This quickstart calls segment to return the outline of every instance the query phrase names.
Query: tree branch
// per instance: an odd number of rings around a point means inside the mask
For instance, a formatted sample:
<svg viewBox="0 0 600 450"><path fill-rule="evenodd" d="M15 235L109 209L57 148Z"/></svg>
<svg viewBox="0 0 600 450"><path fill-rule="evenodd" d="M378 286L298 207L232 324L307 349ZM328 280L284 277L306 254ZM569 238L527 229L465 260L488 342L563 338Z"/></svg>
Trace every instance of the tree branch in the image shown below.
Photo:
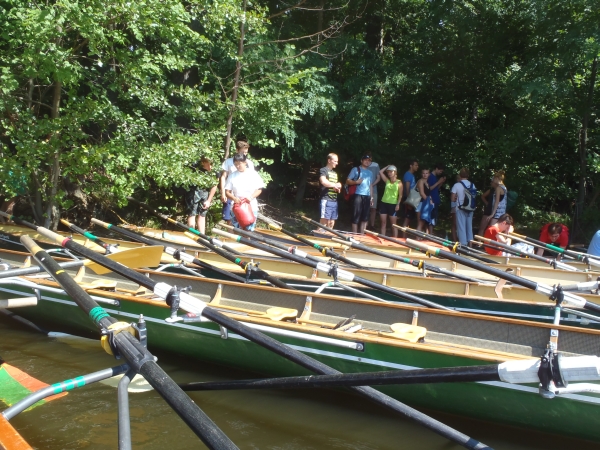
<svg viewBox="0 0 600 450"><path fill-rule="evenodd" d="M297 8L306 2L306 0L300 0L300 2L293 6L287 8L278 13L272 15L268 17L267 16L267 20L280 16L292 10Z"/></svg>

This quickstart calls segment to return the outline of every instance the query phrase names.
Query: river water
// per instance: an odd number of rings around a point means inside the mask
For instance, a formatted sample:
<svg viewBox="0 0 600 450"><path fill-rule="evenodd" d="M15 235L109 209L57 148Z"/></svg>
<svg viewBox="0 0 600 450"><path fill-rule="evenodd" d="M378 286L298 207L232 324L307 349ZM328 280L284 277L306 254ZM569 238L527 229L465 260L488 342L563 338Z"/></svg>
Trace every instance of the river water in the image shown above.
<svg viewBox="0 0 600 450"><path fill-rule="evenodd" d="M409 449L455 450L461 448L416 424L344 391L322 390L268 390L270 391L192 392L191 397L241 449L299 450L304 449L346 449L350 450ZM117 448L117 413L116 388L99 383L69 392L67 396L23 413L10 421L34 448L53 450ZM28 329L0 315L0 355L8 362L44 382L54 383L119 364L101 349L98 342L84 339L52 339ZM155 391L129 395L133 448L149 450L206 448ZM496 449L598 449L596 444L573 440L441 414L432 414L438 419ZM256 375L159 354L159 364L179 383L185 382L250 378Z"/></svg>

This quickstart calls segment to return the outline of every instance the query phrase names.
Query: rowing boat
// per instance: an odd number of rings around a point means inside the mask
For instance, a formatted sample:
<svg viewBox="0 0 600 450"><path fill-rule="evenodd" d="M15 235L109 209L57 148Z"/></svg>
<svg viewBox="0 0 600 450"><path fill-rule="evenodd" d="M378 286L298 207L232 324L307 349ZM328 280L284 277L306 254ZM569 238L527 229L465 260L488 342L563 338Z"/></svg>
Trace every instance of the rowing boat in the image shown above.
<svg viewBox="0 0 600 450"><path fill-rule="evenodd" d="M517 258L495 257L498 263L496 267L502 270L512 270L517 274L529 279L550 284L560 283L567 284L589 281L600 276L599 272L584 271L578 272L555 269L551 269L546 265L542 266L536 265L539 261L523 258ZM163 240L185 246L187 251L200 259L220 263L222 259L213 253L208 252L195 241L184 234L176 231L164 231L144 228L140 228L135 230L147 237ZM392 275L394 269L410 274L424 274L422 270L409 264L361 251L345 250L342 255L366 268L377 269L392 269ZM483 280L497 280L468 267L442 259L432 259L411 249L393 249L389 247L385 251L396 256L419 261L428 261L443 269L448 270L460 275ZM0 225L0 237L4 248L17 249L22 249L17 238L25 234L43 243L48 241L35 231L20 226ZM268 253L225 240L230 246L260 262L269 257ZM143 244L119 239L102 238L111 245L117 245L120 250L136 248ZM77 242L95 251L104 251L84 236L62 233L65 237L70 236ZM299 246L303 250L314 256L321 256L318 252L312 251L309 247ZM166 253L163 257L163 263L172 263L177 262ZM293 269L289 268L281 271L293 275ZM344 247L334 242L330 242L339 248ZM581 263L576 264L583 270L585 266ZM46 248L55 246L51 244L45 244ZM468 290L465 295L470 295Z"/></svg>
<svg viewBox="0 0 600 450"><path fill-rule="evenodd" d="M411 294L435 303L462 311L548 322L553 322L553 303L544 295L518 286L508 285L502 282L492 284L467 282L441 278L429 278L408 274L401 274L394 270L378 271L369 271L353 270L354 273L366 279L403 292ZM324 273L303 265L281 258L256 256L252 258L264 270L295 288L311 292L321 288L322 292L329 294L356 297L374 296L382 300L398 302L402 300L397 296L353 283L344 283L355 289L352 293L338 285L333 285ZM196 253L203 261L208 262L216 269L244 277L245 273L239 266L213 253ZM568 312L562 312L562 323L585 327L600 328L600 322ZM23 253L5 250L0 252L0 259L9 264L18 265L18 260L26 257ZM212 278L223 279L223 275L209 269L205 269L200 272L205 276ZM593 303L598 302L598 295L583 294L580 296ZM177 261L163 253L163 259L168 258L167 266ZM169 269L177 271L177 267Z"/></svg>
<svg viewBox="0 0 600 450"><path fill-rule="evenodd" d="M413 305L380 303L361 299L352 299L260 286L242 285L226 281L141 270L156 281L171 285L192 286L192 295L235 318L343 372L463 366L523 360L542 355L553 329L560 331L558 347L564 355L600 355L600 331L428 309ZM381 387L383 391L400 400L416 406L498 422L600 441L600 400L595 396L583 393L560 396L551 400L539 397L537 386L511 384L504 382L481 382ZM165 301L114 274L99 276L86 274L81 282L91 287L106 279L116 282L109 290L87 287L89 293L102 300L105 310L119 320L131 322L143 313L147 325L149 350L158 350L271 375L295 375L309 373L211 322L166 321L172 314ZM97 337L98 330L67 295L42 289L58 287L47 278L36 276L17 280L20 284L1 284L0 291L3 296L27 296L32 291L22 283L42 288L39 304L21 308L16 313L44 327L89 337ZM334 330L334 325L353 316L346 327ZM396 324L405 324L405 332L398 331Z"/></svg>

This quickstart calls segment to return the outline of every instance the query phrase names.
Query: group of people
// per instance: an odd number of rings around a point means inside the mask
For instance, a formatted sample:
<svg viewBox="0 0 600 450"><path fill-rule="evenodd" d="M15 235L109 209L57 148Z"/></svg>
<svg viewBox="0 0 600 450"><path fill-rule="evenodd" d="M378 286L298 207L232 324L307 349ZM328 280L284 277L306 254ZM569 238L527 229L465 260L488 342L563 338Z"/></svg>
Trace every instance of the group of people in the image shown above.
<svg viewBox="0 0 600 450"><path fill-rule="evenodd" d="M403 226L409 226L416 217L418 230L431 233L437 222L441 200L439 189L446 181L444 164L438 163L431 169L422 169L418 180L419 162L411 159L408 169L400 180L396 166L388 165L382 168L367 153L362 157L360 166L352 168L343 186L335 170L339 162L337 154L332 153L327 156L327 164L319 171L320 197L320 223L333 229L338 216L338 195L345 189L355 186L350 200L352 211L352 232L363 234L368 225L373 228L378 209L381 223L381 234L385 235L389 220L394 238L398 236L398 228L394 227L399 217L403 219ZM258 209L257 198L266 186L255 169L255 164L248 157L249 144L239 140L236 144L236 154L224 161L219 171L214 171L210 160L202 158L198 168L199 172L208 174L213 181L208 188L193 186L186 192L185 200L188 211L188 226L197 228L201 233L205 233L205 218L219 186L223 205L223 219L234 226L254 230ZM490 188L480 196L484 206L478 233L494 241L510 244L510 239L505 235L513 231L514 220L507 212L508 191L504 183L504 171L499 171L492 176ZM472 222L477 193L474 183L469 180L469 170L462 167L451 190L452 239L468 246L473 239ZM566 248L569 241L569 229L560 223L550 223L542 228L539 241ZM235 210L244 203L248 204L253 216L253 222L240 224ZM486 245L486 252L493 255L502 255L502 250ZM384 182L384 189L379 206L377 187L380 182ZM538 255L545 251L538 248Z"/></svg>
<svg viewBox="0 0 600 450"><path fill-rule="evenodd" d="M191 186L185 196L189 227L196 227L200 233L205 233L206 221L206 215L212 203L218 186L220 187L221 199L223 206L223 219L234 226L250 231L254 229L258 212L257 198L265 187L263 180L255 170L255 164L248 158L249 144L245 141L236 141L236 154L224 161L220 171L214 171L210 160L206 158L201 159L198 171L209 174L214 181L208 188L199 186ZM249 219L240 225L238 210L246 202L252 212ZM244 219L248 219L248 214L245 214Z"/></svg>
<svg viewBox="0 0 600 450"><path fill-rule="evenodd" d="M363 234L369 225L373 229L378 209L381 223L381 234L386 234L387 225L389 220L394 238L398 236L398 230L395 226L399 217L403 219L403 226L409 226L413 219L417 218L417 229L432 233L438 218L440 199L439 188L447 181L443 174L445 168L443 164L436 164L432 170L423 169L418 180L415 176L419 169L418 160L412 160L404 176L400 180L396 166L388 165L382 168L372 158L371 154L365 154L361 159L361 164L351 170L345 183L345 188L354 192L350 199L352 211L352 232ZM320 169L319 183L321 187L320 200L320 223L332 228L338 218L338 195L344 188L335 170L338 164L338 156L332 153L327 156L327 165ZM377 186L381 181L385 184L384 190L379 206Z"/></svg>

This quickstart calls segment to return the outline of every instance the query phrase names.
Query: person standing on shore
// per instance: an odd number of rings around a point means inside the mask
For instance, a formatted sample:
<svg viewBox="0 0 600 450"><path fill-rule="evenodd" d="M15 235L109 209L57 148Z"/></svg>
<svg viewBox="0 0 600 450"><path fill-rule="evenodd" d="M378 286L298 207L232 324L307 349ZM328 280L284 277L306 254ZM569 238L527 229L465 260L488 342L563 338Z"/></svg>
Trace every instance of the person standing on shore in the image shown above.
<svg viewBox="0 0 600 450"><path fill-rule="evenodd" d="M214 180L208 188L196 186L191 186L185 197L185 201L188 213L188 218L187 225L192 228L195 226L200 233L205 234L206 215L210 207L217 188L219 178L218 173L212 174L212 163L208 158L203 157L200 162L200 166L199 171L203 173L208 173L214 176Z"/></svg>
<svg viewBox="0 0 600 450"><path fill-rule="evenodd" d="M427 182L430 187L430 196L434 203L434 207L430 214L429 229L429 233L432 234L435 226L437 224L439 212L439 208L441 201L439 189L445 182L446 178L443 174L445 169L445 165L441 163L436 163L428 178Z"/></svg>
<svg viewBox="0 0 600 450"><path fill-rule="evenodd" d="M354 197L352 200L353 207L352 230L355 233L364 234L368 221L370 210L370 205L372 204L373 184L373 177L368 168L372 160L370 155L365 155L361 158L360 173L359 168L354 167L348 176L346 183L348 185L357 185Z"/></svg>
<svg viewBox="0 0 600 450"><path fill-rule="evenodd" d="M505 173L502 169L494 174L493 181L495 188L495 196L494 200L491 214L491 218L489 224L493 225L498 222L499 218L505 214L507 209L507 189L504 183Z"/></svg>
<svg viewBox="0 0 600 450"><path fill-rule="evenodd" d="M222 167L222 171L220 181L221 200L223 204L223 219L231 226L233 216L231 212L233 202L226 197L225 190L225 185L228 178L232 174L237 171L236 167L234 163L234 158L230 157L223 162ZM241 154L247 156L245 161L247 170L255 170L253 162L247 157L249 149L249 143L241 140L236 142L236 151L238 155Z"/></svg>
<svg viewBox="0 0 600 450"><path fill-rule="evenodd" d="M410 161L409 170L404 174L403 179L403 196L402 201L404 202L409 194L411 190L415 188L417 182L414 175L418 171L419 165L418 160L414 159ZM404 203L402 210L403 223L403 227L407 227L412 219L416 217L416 213L415 208L408 204Z"/></svg>
<svg viewBox="0 0 600 450"><path fill-rule="evenodd" d="M342 186L338 179L338 175L334 170L338 164L338 155L334 153L330 153L327 157L327 165L320 169L319 179L320 189L320 223L330 228L334 228L334 224L338 217L338 194L340 193Z"/></svg>
<svg viewBox="0 0 600 450"><path fill-rule="evenodd" d="M370 210L369 224L372 230L374 231L378 200L378 191L377 186L381 179L380 174L380 168L379 164L375 162L371 162L371 164L368 168L371 172L373 176L373 202L371 203Z"/></svg>
<svg viewBox="0 0 600 450"><path fill-rule="evenodd" d="M380 171L380 177L385 183L385 189L380 206L381 235L386 235L386 224L388 216L392 229L393 237L398 237L398 230L395 226L397 220L397 216L400 209L400 202L402 198L402 183L397 178L397 171L396 167L392 165L389 165Z"/></svg>
<svg viewBox="0 0 600 450"><path fill-rule="evenodd" d="M456 218L458 239L461 245L468 246L469 242L473 239L473 234L472 223L474 207L474 199L472 193L476 189L474 184L468 180L469 174L469 170L463 167L459 173L460 180L454 185L451 191L451 200L457 202L456 213Z"/></svg>
<svg viewBox="0 0 600 450"><path fill-rule="evenodd" d="M241 204L244 199L250 203L251 209L254 216L254 222L243 228L248 231L253 231L255 227L258 214L258 203L256 199L265 187L265 183L257 172L248 168L246 155L243 153L238 153L232 158L236 169L227 179L225 187L225 193L227 198L231 200L232 204ZM238 222L232 209L231 214L232 225L236 228L242 228Z"/></svg>

